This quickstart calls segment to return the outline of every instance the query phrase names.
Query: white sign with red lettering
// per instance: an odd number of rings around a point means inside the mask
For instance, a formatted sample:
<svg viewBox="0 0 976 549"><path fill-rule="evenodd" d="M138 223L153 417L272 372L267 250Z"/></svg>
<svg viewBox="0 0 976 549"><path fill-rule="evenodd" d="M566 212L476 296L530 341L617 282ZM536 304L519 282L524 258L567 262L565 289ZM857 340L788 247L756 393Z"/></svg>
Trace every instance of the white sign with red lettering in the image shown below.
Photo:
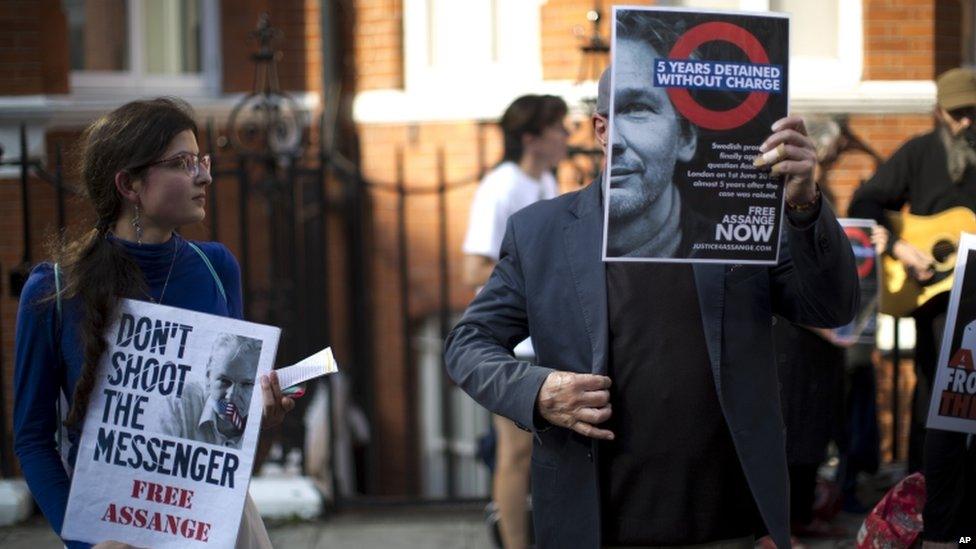
<svg viewBox="0 0 976 549"><path fill-rule="evenodd" d="M927 424L927 428L976 433L976 364L973 357L976 352L976 236L963 233L957 253L955 271L941 347L931 399Z"/></svg>
<svg viewBox="0 0 976 549"><path fill-rule="evenodd" d="M62 538L93 543L115 540L142 547L233 547L237 538L261 422L262 398L258 379L272 369L280 332L278 328L138 301L123 300L117 317L105 336L108 343L90 400L77 453Z"/></svg>

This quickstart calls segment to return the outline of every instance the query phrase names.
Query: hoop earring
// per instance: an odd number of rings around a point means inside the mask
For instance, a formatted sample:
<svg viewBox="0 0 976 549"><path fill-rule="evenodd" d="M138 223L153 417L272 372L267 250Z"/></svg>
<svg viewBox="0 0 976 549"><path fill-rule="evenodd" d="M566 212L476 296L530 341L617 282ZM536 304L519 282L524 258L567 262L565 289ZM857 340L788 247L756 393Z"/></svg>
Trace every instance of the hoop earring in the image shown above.
<svg viewBox="0 0 976 549"><path fill-rule="evenodd" d="M141 224L140 215L140 209L137 203L135 206L135 215L130 222L134 229L136 233L137 239L137 244L141 245L142 243L141 239L143 234L143 228Z"/></svg>

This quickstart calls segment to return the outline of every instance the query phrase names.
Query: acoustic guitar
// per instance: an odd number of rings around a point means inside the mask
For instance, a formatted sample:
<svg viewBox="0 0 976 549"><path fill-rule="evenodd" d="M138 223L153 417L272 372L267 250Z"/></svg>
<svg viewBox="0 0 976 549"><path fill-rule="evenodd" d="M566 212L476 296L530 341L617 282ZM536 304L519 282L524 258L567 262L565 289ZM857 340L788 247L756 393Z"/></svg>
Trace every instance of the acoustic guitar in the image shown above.
<svg viewBox="0 0 976 549"><path fill-rule="evenodd" d="M882 262L882 280L879 312L897 317L907 316L935 296L951 289L958 245L962 232L976 233L976 213L964 207L955 207L934 215L925 216L893 212L888 213L894 233L890 238L900 238L933 257L934 276L922 283L897 259L884 254Z"/></svg>

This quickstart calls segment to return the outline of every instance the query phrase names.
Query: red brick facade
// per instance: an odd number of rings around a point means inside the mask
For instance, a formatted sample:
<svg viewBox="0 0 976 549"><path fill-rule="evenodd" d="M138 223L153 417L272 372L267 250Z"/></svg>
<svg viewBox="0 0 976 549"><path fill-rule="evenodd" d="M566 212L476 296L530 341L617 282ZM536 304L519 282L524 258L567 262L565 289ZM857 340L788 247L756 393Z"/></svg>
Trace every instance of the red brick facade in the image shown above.
<svg viewBox="0 0 976 549"><path fill-rule="evenodd" d="M960 63L962 26L959 7L956 2L863 0L864 55L862 80L932 80L937 74ZM433 186L437 151L444 150L449 181L464 179L478 170L479 162L490 166L501 156L498 132L485 131L485 152L479 157L477 142L481 121L431 122L418 121L410 124L362 122L359 127L363 153L362 164L369 177L391 181L397 173L391 160L400 149L406 158L404 173L409 186ZM548 0L541 5L541 41L542 73L545 80L575 80L580 73L581 56L579 47L592 28L585 16L594 4L587 0ZM375 278L389 306L377 308L376 343L384 349L400 349L396 288L395 203L392 196L377 195L375 223L376 250L382 260L375 262ZM440 279L425 253L423 235L434 235L436 218L424 214L433 211L433 202L417 200L408 211L413 261L410 280L414 290L410 309L418 321L434 311ZM928 131L933 125L926 105L911 113L869 114L849 113L850 128L885 157L911 136ZM451 228L452 302L459 311L470 296L456 277L469 202L473 187L451 193L448 224ZM356 52L358 70L380 71L384 64L374 65L369 60L403 59L402 36L376 39L372 33L380 25L373 18L357 34ZM873 162L866 155L856 154L845 155L832 172L829 184L836 197L838 210L843 213L857 184L873 175ZM378 89L402 89L402 66L397 65L394 71L384 71L386 84L375 72L361 73L360 92ZM404 393L406 369L391 362L380 367L397 373L388 379L383 398L412 399ZM890 382L881 381L881 425L890 434ZM381 18L389 24L400 17L399 6L380 0L359 0L356 6L388 5ZM392 411L376 426L384 433L398 433L405 418ZM575 172L567 165L558 171L564 192L575 187ZM911 373L902 376L902 411L910 400ZM576 120L581 126L573 140L586 142L588 120ZM890 380L890 364L879 366L879 380ZM907 429L903 427L901 449L905 448ZM885 451L890 453L890 439L885 442ZM428 245L431 254L436 252L433 243ZM655 4L647 1L627 4ZM608 37L605 24L600 29ZM389 356L400 357L398 350ZM610 16L605 8L604 21Z"/></svg>
<svg viewBox="0 0 976 549"><path fill-rule="evenodd" d="M358 90L385 89L402 89L404 78L402 29L403 19L403 0L352 0L355 30L353 49Z"/></svg>
<svg viewBox="0 0 976 549"><path fill-rule="evenodd" d="M44 94L64 93L68 91L68 67L66 23L60 14L60 2L56 0L3 0L0 4L0 27L3 31L0 37L0 72L4 75L1 93L5 95Z"/></svg>
<svg viewBox="0 0 976 549"><path fill-rule="evenodd" d="M283 32L279 65L281 88L299 92L321 92L322 82L320 1L314 0L220 2L222 88L226 93L251 91L254 72L251 53L257 49L255 43L246 39L255 27L259 14L268 11L273 25ZM67 22L59 0L25 1L1 0L0 5L0 71L5 76L0 81L0 99L16 99L70 93L67 32ZM24 253L22 221L22 196L19 179L0 179L0 341L2 348L0 359L8 425L13 398L12 378L15 323L18 300L11 296L10 276L19 267ZM30 260L35 262L47 258L47 245L56 230L56 199L52 185L32 176L28 186L31 226ZM46 128L42 148L45 152L47 171L54 172L57 147L63 150L67 182L77 183L75 146L84 122ZM220 232L223 241L240 257L241 248L236 229L238 222L236 209L237 189L218 180L221 201ZM93 224L90 209L84 201L69 194L66 203L67 235L77 236ZM252 241L258 252L251 262L257 267L267 264L266 230L252 229ZM211 239L208 225L201 224L183 229L190 238ZM253 207L250 213L252 227L267 226L267 220L263 212ZM15 112L0 113L0 120L15 131L20 120ZM256 290L267 285L262 276L266 269L254 268L252 273ZM342 246L328 252L330 260L338 261ZM336 342L337 352L347 352L347 344ZM200 143L205 147L206 134L201 127ZM17 157L9 148L5 160ZM332 295L341 295L341 288L332 288ZM28 114L23 121L28 122L37 114Z"/></svg>
<svg viewBox="0 0 976 549"><path fill-rule="evenodd" d="M864 0L864 80L922 80L933 79L942 72L958 65L962 61L960 43L960 23L962 19L961 2L944 2L921 0Z"/></svg>
<svg viewBox="0 0 976 549"><path fill-rule="evenodd" d="M417 441L410 438L416 431L418 408L414 364L404 364L396 227L396 194L373 188L369 284L373 318L374 394L373 440L380 467L373 482L380 494L417 493ZM403 179L411 190L438 184L438 155L443 155L445 180L470 183L447 194L451 309L461 311L472 295L459 283L460 248L478 170L499 161L501 148L498 130L480 120L430 120L414 117L411 122L374 120L357 124L361 166L367 178L378 183L397 181L397 156L403 155ZM863 0L863 80L927 81L960 62L962 26L959 3L930 0ZM281 85L286 90L322 93L322 69L320 23L322 0L238 0L220 2L221 89L226 93L249 91L253 79L252 46L244 46L260 12L269 11L272 23L284 33L279 69ZM0 0L0 98L69 93L66 24L59 0L26 1ZM404 12L410 0L341 0L338 5L352 39L343 62L352 67L356 95L384 90L403 92L406 86ZM438 215L435 195L412 198L407 203L411 330L437 312L442 284L436 264ZM541 74L545 82L574 81L579 75L581 59L579 47L592 28L586 17L593 0L548 0L540 3ZM14 180L1 180L0 189L0 335L4 352L0 354L8 409L12 400L11 372L16 301L6 287L11 268L22 259L20 189ZM927 131L933 124L925 106L896 112L849 112L851 129L885 157L913 134ZM836 166L829 183L842 213L858 183L871 175L874 166L865 155L848 155ZM30 185L35 209L31 227L36 254L54 219L54 193L42 184ZM347 351L348 331L339 312L332 312L337 355ZM78 128L64 128L64 132L48 131L48 161L53 162L55 140L69 145ZM233 251L240 252L233 229L236 213L221 216L221 233ZM575 188L580 176L568 162L558 170L563 191ZM589 144L588 120L580 119L573 143ZM333 275L331 296L343 296L349 281ZM336 273L344 269L341 249L327 250ZM84 207L71 201L69 220L82 219ZM230 187L221 196L222 203L233 204L237 192ZM205 227L191 228L191 235L206 238ZM254 214L255 234L265 218ZM902 403L910 399L905 385ZM260 265L263 257L254 257L252 264ZM884 369L878 379L889 379ZM627 4L654 4L635 0Z"/></svg>

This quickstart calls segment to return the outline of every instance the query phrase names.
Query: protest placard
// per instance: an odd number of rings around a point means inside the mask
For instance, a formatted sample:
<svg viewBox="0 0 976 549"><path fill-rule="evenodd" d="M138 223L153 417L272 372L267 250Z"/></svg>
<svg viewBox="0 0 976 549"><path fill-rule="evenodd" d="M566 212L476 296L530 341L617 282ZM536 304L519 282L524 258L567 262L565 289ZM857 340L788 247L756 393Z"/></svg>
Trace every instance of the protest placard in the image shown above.
<svg viewBox="0 0 976 549"><path fill-rule="evenodd" d="M927 424L927 428L976 433L976 368L973 356L976 351L976 235L964 234L960 241L944 332L932 391Z"/></svg>
<svg viewBox="0 0 976 549"><path fill-rule="evenodd" d="M116 539L140 547L232 547L236 541L261 422L263 401L258 380L272 368L280 333L278 328L134 300L122 300L115 320L106 333L108 347L102 359L81 435L62 534L64 538L94 543Z"/></svg>
<svg viewBox="0 0 976 549"><path fill-rule="evenodd" d="M853 321L833 331L833 342L843 346L849 346L857 343L873 345L877 334L877 322L879 291L880 290L878 257L871 239L872 229L878 224L873 219L840 218L839 221L852 247L855 259L860 289L860 298L858 311Z"/></svg>
<svg viewBox="0 0 976 549"><path fill-rule="evenodd" d="M603 259L607 261L713 262L774 264L777 260L784 195L781 182L753 162L774 121L786 115L788 107L789 18L783 14L753 14L656 8L614 7L612 20L610 125L607 163L604 177L605 215Z"/></svg>

